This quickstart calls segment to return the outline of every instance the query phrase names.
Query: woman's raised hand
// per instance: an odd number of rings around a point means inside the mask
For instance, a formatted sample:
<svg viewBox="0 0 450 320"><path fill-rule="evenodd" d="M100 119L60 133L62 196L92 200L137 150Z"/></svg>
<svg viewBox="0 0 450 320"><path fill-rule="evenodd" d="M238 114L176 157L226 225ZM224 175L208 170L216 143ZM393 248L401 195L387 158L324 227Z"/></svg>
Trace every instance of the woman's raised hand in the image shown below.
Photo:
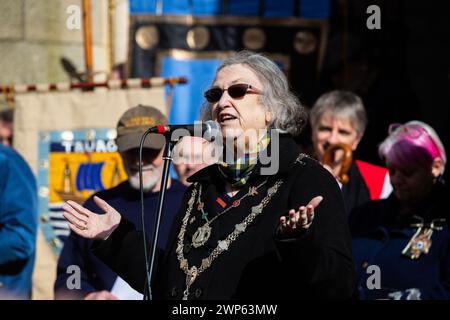
<svg viewBox="0 0 450 320"><path fill-rule="evenodd" d="M317 196L312 199L306 206L299 206L298 210L290 209L287 216L281 216L280 219L280 229L279 229L282 234L292 233L307 230L311 225L314 219L314 212L315 208L319 205L323 198L322 196Z"/></svg>
<svg viewBox="0 0 450 320"><path fill-rule="evenodd" d="M104 212L104 214L97 214L87 209L75 202L70 200L63 205L64 214L63 215L69 222L69 226L72 231L81 236L88 239L93 239L104 240L109 237L119 224L121 220L121 214L118 212L105 201L94 195L94 201Z"/></svg>

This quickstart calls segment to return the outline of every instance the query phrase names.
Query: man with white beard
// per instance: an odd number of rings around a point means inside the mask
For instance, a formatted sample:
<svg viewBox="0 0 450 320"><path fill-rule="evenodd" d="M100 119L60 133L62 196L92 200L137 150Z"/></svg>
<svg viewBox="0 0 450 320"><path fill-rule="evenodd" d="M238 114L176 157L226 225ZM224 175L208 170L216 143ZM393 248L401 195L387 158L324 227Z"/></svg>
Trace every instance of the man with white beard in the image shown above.
<svg viewBox="0 0 450 320"><path fill-rule="evenodd" d="M59 257L57 272L57 278L54 285L56 299L84 299L91 300L142 299L142 295L138 293L90 252L91 241L83 238L71 232ZM116 141L128 179L111 189L100 191L86 201L84 206L90 210L99 213L104 212L97 206L95 195L106 200L122 210L138 229L142 231L142 225L140 212L139 171L139 143L144 132L149 128L158 124L167 124L167 118L155 108L140 105L126 111L120 119L117 125L117 137ZM151 239L154 227L154 221L160 188L163 163L162 154L165 141L162 135L150 134L146 139L143 150L143 186L144 192L145 226L147 238ZM158 247L164 249L173 219L179 207L186 187L177 180L169 178L159 236ZM73 278L73 265L79 266L81 279L78 288Z"/></svg>

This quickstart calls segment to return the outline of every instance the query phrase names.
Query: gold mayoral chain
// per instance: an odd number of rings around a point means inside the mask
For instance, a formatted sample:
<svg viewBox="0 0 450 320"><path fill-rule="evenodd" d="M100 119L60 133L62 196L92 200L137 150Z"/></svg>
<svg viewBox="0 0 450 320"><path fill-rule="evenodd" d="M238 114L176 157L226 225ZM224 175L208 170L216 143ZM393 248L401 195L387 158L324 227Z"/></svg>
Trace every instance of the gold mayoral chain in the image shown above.
<svg viewBox="0 0 450 320"><path fill-rule="evenodd" d="M201 200L202 189L202 185L200 184L198 197L197 204L197 209L202 212L202 219L207 220L204 224L198 228L192 237L192 246L195 248L202 246L207 242L211 234L211 229L210 225L218 218L230 210L239 206L242 200L250 196L254 196L258 194L257 190L265 184L267 183L267 179L255 187L253 186L249 188L249 191L240 198L234 201L229 207L225 209L210 220L208 220L208 214L204 210L204 204Z"/></svg>
<svg viewBox="0 0 450 320"><path fill-rule="evenodd" d="M178 242L176 251L180 266L186 275L186 288L183 294L183 300L188 300L189 290L191 286L200 274L210 267L213 261L222 253L228 250L229 246L238 238L240 234L245 232L247 228L262 211L264 207L268 204L275 193L276 193L283 182L280 178L273 186L268 189L267 194L260 204L252 207L251 212L241 223L235 225L235 229L223 240L219 240L216 247L207 258L202 259L201 265L197 268L195 265L190 268L188 262L183 253L185 232L197 193L197 183L195 184L189 201L188 202L188 208L182 222L181 229L178 236ZM197 245L208 240L211 230L209 224L215 219L212 219L203 226L199 228L193 238L193 246L194 244L194 238ZM249 192L245 196L251 195L250 192L254 192L257 190L250 188ZM201 184L199 190L201 193ZM258 186L259 188L263 183ZM243 196L240 200L244 198ZM228 207L232 208L233 206Z"/></svg>

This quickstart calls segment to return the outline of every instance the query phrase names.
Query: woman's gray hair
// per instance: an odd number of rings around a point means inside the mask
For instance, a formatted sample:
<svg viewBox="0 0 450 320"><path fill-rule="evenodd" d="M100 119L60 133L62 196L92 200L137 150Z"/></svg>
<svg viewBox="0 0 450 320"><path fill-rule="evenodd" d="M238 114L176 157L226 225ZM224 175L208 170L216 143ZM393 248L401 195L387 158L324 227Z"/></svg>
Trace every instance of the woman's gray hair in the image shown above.
<svg viewBox="0 0 450 320"><path fill-rule="evenodd" d="M297 97L290 90L287 78L277 65L271 60L262 54L244 50L231 57L226 59L218 68L216 72L216 78L219 71L224 68L232 65L241 64L248 66L254 71L263 86L262 91L262 103L272 115L272 120L268 128L274 128L290 134L295 137L299 135L307 120L307 113ZM201 119L204 121L212 119L212 104L205 101L201 114Z"/></svg>
<svg viewBox="0 0 450 320"><path fill-rule="evenodd" d="M312 128L314 128L324 113L328 111L332 112L333 116L347 118L355 125L356 131L363 136L367 123L367 115L361 98L357 95L351 92L347 91L334 90L321 95L315 103L310 112L310 119Z"/></svg>

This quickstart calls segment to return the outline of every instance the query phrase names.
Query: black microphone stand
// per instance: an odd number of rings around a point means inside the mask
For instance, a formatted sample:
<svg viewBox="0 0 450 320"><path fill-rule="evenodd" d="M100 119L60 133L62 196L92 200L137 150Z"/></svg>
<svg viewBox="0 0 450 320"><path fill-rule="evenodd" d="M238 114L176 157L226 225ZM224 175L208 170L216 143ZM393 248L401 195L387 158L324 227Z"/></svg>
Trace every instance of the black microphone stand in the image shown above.
<svg viewBox="0 0 450 320"><path fill-rule="evenodd" d="M142 214L143 232L146 267L146 284L144 288L144 300L153 300L153 295L151 285L154 270L154 266L157 247L157 243L159 236L160 225L168 179L169 177L169 170L172 159L172 151L174 144L171 138L171 134L168 135L164 135L166 140L163 156L163 161L164 161L161 181L161 185L158 200L156 218L152 235L150 265L147 256L146 239L144 223L143 197L142 178L142 146L147 134L144 134L141 141L140 156L139 166L141 185L141 204Z"/></svg>

